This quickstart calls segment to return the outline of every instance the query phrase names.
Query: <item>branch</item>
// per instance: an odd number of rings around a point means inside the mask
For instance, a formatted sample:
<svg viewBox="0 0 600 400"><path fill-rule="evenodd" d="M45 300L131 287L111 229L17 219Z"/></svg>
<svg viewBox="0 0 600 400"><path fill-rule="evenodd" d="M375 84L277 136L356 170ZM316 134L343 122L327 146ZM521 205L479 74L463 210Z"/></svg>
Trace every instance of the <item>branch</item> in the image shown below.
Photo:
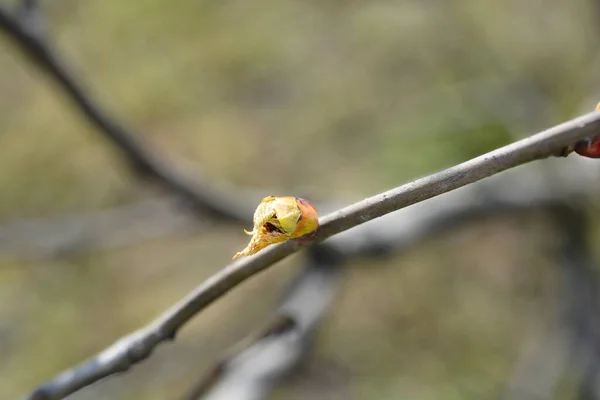
<svg viewBox="0 0 600 400"><path fill-rule="evenodd" d="M21 0L15 9L16 17L22 26L26 27L30 34L41 36L45 31L45 26L38 0Z"/></svg>
<svg viewBox="0 0 600 400"><path fill-rule="evenodd" d="M575 364L570 366L569 373L581 379L579 383L579 388L576 398L581 399L595 399L600 398L600 388L599 384L600 370L600 331L599 304L600 286L598 280L597 265L595 265L593 252L589 242L589 219L583 206L564 205L556 208L554 216L559 230L564 233L558 254L558 262L563 276L564 290L564 299L560 310L563 323L567 329L571 360Z"/></svg>
<svg viewBox="0 0 600 400"><path fill-rule="evenodd" d="M200 228L205 228L211 221L192 218L186 213L182 212L173 198L160 198L146 199L136 203L93 212L60 215L48 218L15 221L0 225L0 254L4 257L28 260L77 254L88 251L125 246L150 239L195 231Z"/></svg>
<svg viewBox="0 0 600 400"><path fill-rule="evenodd" d="M584 209L585 202L558 202L548 209L555 222L555 235L559 241L554 257L561 276L562 289L559 294L557 326L547 330L541 338L538 331L534 333L523 351L505 399L549 399L560 390L560 381L566 373L571 381L579 380L579 387L571 397L579 399L599 399L598 378L600 374L600 325L598 301L600 292L597 273L592 250L589 244L589 219Z"/></svg>
<svg viewBox="0 0 600 400"><path fill-rule="evenodd" d="M440 228L455 226L456 221L471 220L497 211L499 205L529 210L532 204L543 204L568 201L572 199L590 196L600 192L600 186L589 184L600 180L600 169L595 161L579 157L566 159L554 159L507 172L447 194L435 201L418 203L409 209L400 210L351 230L339 234L328 240L328 244L333 246L347 256L363 256L378 255L391 251L397 252L432 233L440 232ZM148 239L193 232L210 225L211 221L192 218L178 206L176 199L169 197L149 199L123 206L93 212L68 214L39 219L19 220L0 225L0 254L4 257L28 260L79 253L89 251L131 245ZM323 215L329 210L336 210L340 204L331 203L323 204L316 202ZM261 197L253 193L247 197Z"/></svg>
<svg viewBox="0 0 600 400"><path fill-rule="evenodd" d="M438 173L417 180L343 208L322 218L321 227L313 242L321 242L336 234L400 209L448 192L514 167L562 153L563 149L569 145L600 131L600 113L593 112L582 116ZM229 265L214 275L147 326L122 339L89 361L63 373L34 392L28 399L60 399L92 383L115 373L124 371L148 357L159 343L173 339L177 331L197 313L244 281L298 250L306 244L289 241L264 250L255 256L242 259Z"/></svg>
<svg viewBox="0 0 600 400"><path fill-rule="evenodd" d="M421 202L410 207L393 212L385 217L373 220L357 228L345 231L330 238L327 242L348 257L365 256L401 251L422 239L438 233L444 229L456 226L457 220L463 223L469 220L498 213L505 209L515 212L517 209L528 210L533 206L551 205L560 202L567 202L574 199L583 199L600 193L600 187L590 183L600 181L600 165L593 160L580 157L565 159L553 159L511 170L446 194L430 201Z"/></svg>
<svg viewBox="0 0 600 400"><path fill-rule="evenodd" d="M244 223L252 220L252 211L247 202L237 201L238 196L232 196L221 190L198 185L198 177L187 174L168 161L147 143L115 119L92 98L82 84L62 61L54 48L40 35L39 18L35 1L25 1L15 14L0 5L0 30L7 34L21 52L53 78L65 94L85 117L89 123L121 150L135 172L143 178L150 178L179 196L192 205L195 209L205 212L218 219Z"/></svg>
<svg viewBox="0 0 600 400"><path fill-rule="evenodd" d="M258 335L252 335L236 346L207 372L191 391L181 399L186 400L195 400L201 397L212 400L224 400L228 399L245 400L256 400L264 398L273 388L279 379L291 372L306 355L306 348L310 345L316 326L329 307L336 292L345 258L329 246L319 245L310 248L305 266L298 277L292 282L280 306L271 320Z"/></svg>
<svg viewBox="0 0 600 400"><path fill-rule="evenodd" d="M569 160L557 160L561 168L559 173L552 172L549 163L542 163L502 174L433 199L429 202L423 202L337 235L327 241L326 251L346 258L365 256L372 258L387 257L398 254L436 235L443 235L462 225L484 218L494 218L527 214L534 210L550 212L577 199L592 195L597 188L589 183L600 179L599 168L585 168L585 163L591 161L580 158L573 158ZM281 380L301 358L306 355L307 349L300 348L301 354L289 340L287 354L293 359L286 364L281 362L280 354L271 348L285 347L287 336L281 331L279 336L270 337L268 341L262 336L254 340L252 336L245 341L253 344L241 348L229 350L227 355L206 372L195 388L183 400L194 400L201 397L211 399L215 396L224 396L241 387L245 389L235 392L238 399L260 399L267 398L277 379ZM270 374L250 373L244 366L263 360L269 353L271 364ZM538 355L548 358L556 357L556 338L552 337ZM283 322L276 317L264 330L272 331ZM512 394L529 392L515 380L516 386L511 388ZM548 363L536 358L543 367L540 376L551 371L544 368ZM522 378L526 380L532 376L528 374ZM321 246L312 246L310 250L316 249ZM521 378L519 369L516 380Z"/></svg>

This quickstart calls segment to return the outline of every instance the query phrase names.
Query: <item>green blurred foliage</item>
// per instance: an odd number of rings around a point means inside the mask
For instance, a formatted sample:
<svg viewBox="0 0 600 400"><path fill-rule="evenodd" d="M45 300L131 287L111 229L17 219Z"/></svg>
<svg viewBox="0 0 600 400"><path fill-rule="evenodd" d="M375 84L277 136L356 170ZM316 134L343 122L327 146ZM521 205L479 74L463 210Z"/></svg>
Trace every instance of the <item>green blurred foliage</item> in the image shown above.
<svg viewBox="0 0 600 400"><path fill-rule="evenodd" d="M111 113L177 160L187 160L212 181L287 193L301 188L322 198L356 199L467 159L593 107L600 24L598 6L590 0L532 2L465 0L445 1L187 0L93 0L41 2L49 22L49 33L75 74ZM502 393L514 365L524 332L532 325L541 331L553 320L551 300L555 276L543 256L542 232L527 227L544 224L533 217L533 222L495 221L483 226L471 227L447 240L437 239L393 261L350 267L343 291L321 333L317 352L304 374L341 385L361 399L482 399ZM77 257L26 263L9 261L0 264L0 384L1 398L15 398L61 369L77 363L153 317L223 265L246 238L237 227L161 240ZM131 202L148 194L128 173L118 153L82 119L53 83L2 36L0 52L0 221L97 209ZM130 373L100 383L88 392L98 399L164 399L182 392L222 350L256 327L272 309L282 286L297 268L291 262L252 280L194 320L177 340ZM278 391L276 398L293 398L307 388L299 380Z"/></svg>

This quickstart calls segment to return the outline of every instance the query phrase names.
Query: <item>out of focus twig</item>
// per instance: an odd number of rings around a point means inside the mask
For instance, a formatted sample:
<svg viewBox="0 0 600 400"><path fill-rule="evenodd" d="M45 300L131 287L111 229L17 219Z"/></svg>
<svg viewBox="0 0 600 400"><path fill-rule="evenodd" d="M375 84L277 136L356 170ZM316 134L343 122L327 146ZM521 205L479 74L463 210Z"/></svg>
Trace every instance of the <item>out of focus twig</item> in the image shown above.
<svg viewBox="0 0 600 400"><path fill-rule="evenodd" d="M25 1L19 12L12 12L0 6L0 27L16 44L23 53L47 72L90 122L121 150L140 176L151 178L188 201L197 208L219 219L243 222L251 220L252 203L242 201L207 186L198 186L196 176L192 177L164 159L156 150L102 110L64 64L53 47L40 35L39 15L31 19L35 12L35 1ZM394 211L450 191L522 164L560 154L564 148L577 141L600 131L600 114L592 113L441 172L367 199L337 211L325 217L315 242L320 242L334 235ZM32 393L29 399L60 399L107 376L124 371L149 356L159 343L173 338L178 330L196 314L240 283L301 248L299 243L289 242L271 248L255 256L232 264L213 276L149 325L120 340L88 362L65 372ZM274 336L267 335L250 347L249 351L257 351L256 345L281 346L280 340L268 344L263 341L274 337L280 339L310 325L302 325L301 311L295 310L287 327ZM258 347L259 351L271 350Z"/></svg>
<svg viewBox="0 0 600 400"><path fill-rule="evenodd" d="M32 260L72 255L95 250L131 245L145 240L190 232L203 228L212 222L210 218L190 218L188 214L182 211L178 203L171 197L146 199L136 203L98 211L82 213L75 213L37 219L17 220L0 225L0 257L9 259Z"/></svg>
<svg viewBox="0 0 600 400"><path fill-rule="evenodd" d="M563 294L565 298L562 302L561 316L564 326L568 329L572 368L569 369L573 375L581 377L577 396L578 400L600 399L600 282L589 241L589 218L582 206L566 204L555 210L555 217L563 239L559 254L559 258L565 289Z"/></svg>
<svg viewBox="0 0 600 400"><path fill-rule="evenodd" d="M90 90L84 86L62 60L57 51L41 34L41 17L37 8L37 2L27 0L14 13L5 6L0 5L0 29L11 38L19 50L54 79L58 86L86 118L88 122L113 143L123 153L135 172L142 177L152 179L170 191L177 194L195 208L218 219L239 222L247 222L252 220L252 207L249 203L207 185L199 185L199 174L191 175L169 161L146 141L141 139L100 106L90 94Z"/></svg>
<svg viewBox="0 0 600 400"><path fill-rule="evenodd" d="M555 254L556 266L560 272L562 288L560 295L557 326L542 337L536 336L527 347L517 365L515 373L505 398L513 400L546 399L554 397L566 370L568 370L569 378L578 380L577 400L590 400L600 398L600 304L600 287L588 236L588 217L585 212L584 202L561 201L546 209L556 223L556 235L559 239L558 249Z"/></svg>
<svg viewBox="0 0 600 400"><path fill-rule="evenodd" d="M211 400L257 400L265 398L280 378L287 375L306 355L306 349L310 344L314 330L333 300L341 273L344 257L327 245L312 246L307 255L306 264L298 277L291 284L286 295L271 321L256 335L252 335L234 348L210 369L202 379L182 399L187 400L195 400L202 397Z"/></svg>
<svg viewBox="0 0 600 400"><path fill-rule="evenodd" d="M480 218L494 218L524 214L542 210L546 212L554 211L562 205L577 199L581 200L596 193L598 189L588 183L598 178L598 168L584 168L577 158L561 164L561 174L553 173L551 166L546 163L529 166L522 171L511 171L436 198L396 212L385 217L345 232L326 241L326 245L344 258L395 256L436 235L446 233ZM256 400L268 398L271 387L263 383L264 377L260 374L249 374L242 368L225 368L234 359L241 358L249 365L263 356L262 352L248 352L248 345L234 350L222 359L230 361L216 363L206 374L195 390L185 400L200 398L211 389L217 393L236 394L241 399L251 398ZM553 373L560 368L555 361L556 352L554 348L557 338L550 337L542 353L535 353L543 358L535 358L536 371L525 371L524 380L532 379L537 383L536 394L548 387L546 381L554 379ZM529 400L547 398L549 396L531 397L534 391L521 384L521 369L516 383L511 388L511 394L521 396ZM273 371L287 369L278 362L276 352L273 356ZM249 339L258 350L262 344L260 339ZM282 322L276 317L268 327L279 326ZM235 391L241 387L250 389L239 392ZM272 340L285 340L283 336ZM523 368L531 368L529 364ZM562 188L557 192L556 187Z"/></svg>
<svg viewBox="0 0 600 400"><path fill-rule="evenodd" d="M334 235L400 209L440 195L522 164L560 154L564 148L577 141L600 131L600 113L590 113L451 168L366 199L322 217L320 229L312 243L318 243ZM173 339L177 331L197 313L247 279L266 269L306 245L293 241L289 241L264 250L255 256L242 259L229 265L214 275L147 326L123 338L88 362L67 371L39 388L31 395L29 399L60 399L100 379L125 370L148 357L157 345L163 341Z"/></svg>
<svg viewBox="0 0 600 400"><path fill-rule="evenodd" d="M348 256L363 256L392 250L396 252L444 226L455 226L455 220L465 221L494 212L496 203L528 208L532 204L545 204L592 196L600 192L600 187L589 183L600 181L600 167L592 160L572 157L568 159L554 159L513 170L447 194L438 199L417 204L408 209L400 210L351 230L343 232L329 239L328 243ZM147 239L194 232L213 222L210 218L192 218L179 207L175 198L167 196L140 201L136 203L87 213L72 213L37 219L17 220L0 225L0 257L30 260L61 255L77 254L83 252L134 244ZM339 203L317 203L318 209L324 213L338 208Z"/></svg>

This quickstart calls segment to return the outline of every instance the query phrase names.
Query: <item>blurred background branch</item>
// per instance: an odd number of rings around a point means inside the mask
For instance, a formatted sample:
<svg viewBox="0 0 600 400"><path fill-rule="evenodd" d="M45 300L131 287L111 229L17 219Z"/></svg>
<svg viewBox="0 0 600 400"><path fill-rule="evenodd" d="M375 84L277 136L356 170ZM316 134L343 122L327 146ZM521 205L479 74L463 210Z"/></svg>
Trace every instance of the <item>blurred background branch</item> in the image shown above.
<svg viewBox="0 0 600 400"><path fill-rule="evenodd" d="M598 358L594 355L598 335L593 334L598 295L594 268L589 265L591 257L586 238L586 218L580 205L596 191L588 185L578 185L576 173L573 180L561 182L560 176L548 176L548 169L529 166L526 173L504 174L400 211L350 231L328 244L345 259L356 257L380 260L407 252L435 236L441 236L483 219L516 217L541 211L557 218L557 235L564 241L557 256L558 265L564 268L565 277L564 308L560 308L561 326L568 330L573 368L584 368L581 374L581 399L595 399L597 395L589 393L597 381L594 367ZM217 399L250 399L255 400L268 398L274 387L273 378L283 379L292 364L278 362L281 358L299 361L302 353L286 349L285 356L273 354L274 350L264 343L265 338L260 337L250 346L244 346L214 366L184 399L193 400L198 398ZM561 336L550 330L542 342L537 337L534 343L528 344L515 372L515 379L506 398L515 399L545 399L553 396L561 370ZM286 346L286 336L290 330L284 330L280 336L269 336L268 341L273 346ZM268 372L253 368L266 356L262 353L270 354L271 368ZM564 185L566 192L550 189ZM588 182L589 176L579 177L581 183ZM519 187L536 188L528 191L514 189ZM276 318L272 324L276 325L282 321ZM240 358L239 365L233 361Z"/></svg>
<svg viewBox="0 0 600 400"><path fill-rule="evenodd" d="M600 130L600 113L590 113L453 167L350 205L320 218L319 229L312 242L319 243L334 235L388 214L393 211L430 199L504 171L529 162L543 159L562 153L562 149ZM180 328L199 312L249 278L263 271L306 245L294 240L269 247L256 255L231 264L207 280L148 325L119 340L91 360L62 373L53 380L35 390L30 399L59 399L107 376L127 370L150 355L158 344L173 339Z"/></svg>
<svg viewBox="0 0 600 400"><path fill-rule="evenodd" d="M65 64L47 39L41 35L38 21L41 17L36 2L25 1L16 11L11 13L7 7L0 7L0 27L15 43L17 48L34 63L51 76L78 109L97 130L119 148L136 173L145 178L151 178L172 192L179 195L192 206L216 218L238 222L247 222L252 220L252 211L242 199L239 193L227 195L207 186L198 185L199 173L186 174L163 156L145 140L141 139L104 110L100 106L89 94L90 89L83 86Z"/></svg>
<svg viewBox="0 0 600 400"><path fill-rule="evenodd" d="M264 193L291 193L316 200L322 215L374 193L455 164L592 109L597 102L597 1L579 0L552 5L516 2L498 4L467 0L449 3L369 1L335 2L260 1L253 6L242 0L215 3L111 0L37 2L4 0L0 6L55 58L79 86L88 86L76 76L93 76L93 89L82 92L105 117L121 116L118 125L146 148L151 163L172 172L185 189L174 196L170 184L132 161L137 177L153 179L159 185L143 185L130 181L106 136L90 134L96 123L73 115L64 103L64 85L50 85L15 56L13 34L0 37L0 254L0 397L14 398L144 323L215 272L244 242L240 227ZM173 399L198 378L198 371L214 371L213 379L200 379L206 396L232 392L236 380L251 395L275 398L445 398L594 398L594 340L595 250L574 245L576 238L595 240L598 169L593 162L570 157L518 168L343 232L312 248L251 280L195 317L174 343L135 368L72 394L73 399ZM342 257L329 285L301 284L321 275L311 252L323 246ZM270 311L282 289L286 303L311 290L336 296L327 317L311 305L330 306L327 294L287 313ZM554 221L557 208L580 206L572 202L585 202L586 233ZM209 207L189 217L187 189L209 196ZM310 335L292 320L311 314L320 327ZM239 346L231 345L257 327L257 321L268 323ZM273 368L249 371L244 367L258 359ZM219 209L238 215L230 218Z"/></svg>
<svg viewBox="0 0 600 400"><path fill-rule="evenodd" d="M259 334L248 337L244 342L230 350L230 355L224 357L181 399L186 400L195 400L199 398L205 398L213 400L224 399L256 400L266 398L277 385L281 379L289 375L308 354L318 323L330 306L339 285L344 259L342 255L325 245L315 245L308 250L305 265L298 277L292 281L285 296L270 322L265 326Z"/></svg>
<svg viewBox="0 0 600 400"><path fill-rule="evenodd" d="M561 392L565 374L572 382L574 398L580 400L589 400L599 398L598 386L599 378L598 360L599 338L598 302L600 293L598 285L597 269L589 243L589 228L588 201L558 202L545 208L547 212L555 222L554 230L560 244L553 255L556 267L562 273L560 297L557 309L557 322L553 329L548 330L542 338L535 336L526 342L505 398L518 400L555 398L555 394Z"/></svg>

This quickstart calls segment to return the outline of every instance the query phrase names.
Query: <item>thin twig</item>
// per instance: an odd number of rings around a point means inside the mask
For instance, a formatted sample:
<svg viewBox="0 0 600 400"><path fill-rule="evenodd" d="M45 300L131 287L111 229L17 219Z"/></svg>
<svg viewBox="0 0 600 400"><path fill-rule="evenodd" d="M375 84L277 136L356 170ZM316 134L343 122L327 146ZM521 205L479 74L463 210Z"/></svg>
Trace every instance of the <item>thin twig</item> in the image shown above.
<svg viewBox="0 0 600 400"><path fill-rule="evenodd" d="M455 225L455 220L471 219L494 212L494 207L507 205L529 209L530 205L583 198L600 193L600 186L589 184L600 180L600 166L596 161L578 157L566 159L555 159L507 172L447 194L433 201L420 203L408 209L398 211L351 230L339 234L328 240L328 245L332 245L348 257L378 255L391 251L397 252L411 245L422 237L428 237L432 231L440 232L440 227ZM192 218L179 206L176 198L167 196L142 200L137 203L92 212L59 214L51 217L14 220L0 225L0 258L31 260L60 255L68 255L134 244L145 240L205 230L214 222L209 219ZM322 214L336 210L344 203L315 203ZM262 197L251 192L248 197Z"/></svg>
<svg viewBox="0 0 600 400"><path fill-rule="evenodd" d="M122 151L136 173L143 177L152 179L190 203L196 209L219 219L245 223L252 220L252 209L241 199L205 185L199 185L199 176L192 177L170 162L154 148L136 135L105 110L88 94L89 90L75 78L73 72L63 63L56 50L40 34L38 12L30 8L35 7L35 2L24 2L22 10L14 13L0 5L0 30L5 32L14 42L20 51L52 77L67 96L92 125ZM29 17L33 15L38 15L35 19Z"/></svg>
<svg viewBox="0 0 600 400"><path fill-rule="evenodd" d="M33 260L62 256L70 256L101 249L107 249L135 244L145 240L192 232L211 226L211 219L190 218L187 212L182 212L175 198L169 197L142 199L142 201L136 203L103 210L82 213L64 214L48 218L17 220L0 225L0 257L4 259Z"/></svg>
<svg viewBox="0 0 600 400"><path fill-rule="evenodd" d="M312 341L317 325L326 313L335 295L346 258L330 246L323 244L309 248L304 267L297 278L289 285L278 309L268 323L258 332L245 338L242 342L232 348L213 365L181 400L195 400L201 398L216 400L223 399L252 400L265 398L280 379L288 375L305 357Z"/></svg>
<svg viewBox="0 0 600 400"><path fill-rule="evenodd" d="M555 208L554 216L557 224L557 228L562 234L562 240L557 253L558 263L561 268L564 286L564 299L561 303L560 314L563 324L567 329L570 360L569 371L570 376L579 378L579 388L576 398L581 400L594 399L600 398L600 385L599 381L600 373L600 318L598 317L600 309L599 301L600 290L597 269L590 241L589 217L585 208L585 203L562 204Z"/></svg>
<svg viewBox="0 0 600 400"><path fill-rule="evenodd" d="M541 336L535 329L524 349L515 369L514 374L504 398L513 400L554 398L560 389L561 380L567 375L570 380L578 385L572 398L582 400L597 399L599 394L598 378L600 369L599 358L600 346L599 335L598 302L600 289L592 252L589 241L589 220L585 208L585 202L560 201L546 209L556 225L553 235L559 238L558 247L553 251L556 266L561 276L560 282L562 286L559 295L556 326L545 331Z"/></svg>
<svg viewBox="0 0 600 400"><path fill-rule="evenodd" d="M436 235L443 235L478 219L514 217L528 214L535 210L553 211L594 190L589 184L591 176L576 169L582 165L569 162L571 175L570 183L579 181L579 192L568 186L563 177L552 174L553 187L561 187L559 193L540 184L544 177L520 173L516 176L508 173L463 188L448 194L394 213L380 219L381 223L363 225L356 229L337 236L326 241L327 245L323 244L309 248L309 254L322 245L332 254L337 254L345 259L352 257L367 256L374 258L395 256ZM244 342L250 345L232 348L208 369L194 388L180 400L214 399L206 394L213 392L225 396L216 399L225 398L233 392L241 399L267 399L273 387L291 367L280 362L278 356L283 357L277 352L271 353L271 364L270 375L259 373L252 369L250 374L244 366L251 365L264 357L263 353L270 350L263 343L264 336L251 335ZM545 348L538 355L548 358L557 357L555 336L546 338ZM288 342L289 349L286 353L296 364L301 356L306 356L306 348L299 354L292 352L293 344ZM286 339L285 331L269 340L283 348ZM510 388L510 395L522 394L532 391L518 385ZM281 319L273 319L265 330L273 330L282 324ZM532 189L527 192L515 192L516 187L523 184ZM543 369L549 365L541 363L542 374L558 371L558 366L552 370ZM517 377L527 381L532 371L525 371L526 377ZM572 293L578 297L587 291L583 290ZM312 297L306 301L298 302L304 306L312 301ZM506 193L506 186L512 186L513 193ZM582 191L580 184L585 182L587 187ZM573 341L580 346L583 341L576 339ZM376 232L376 236L370 238L366 237ZM568 315L574 315L573 310L569 310ZM575 307L578 310L591 307ZM592 317L584 320L593 321Z"/></svg>
<svg viewBox="0 0 600 400"><path fill-rule="evenodd" d="M600 113L593 112L554 127L451 168L366 199L339 210L322 218L321 227L312 243L320 242L336 234L400 209L448 192L514 167L558 154L568 145L600 131ZM177 331L195 315L219 298L247 279L266 269L306 245L289 241L265 250L254 256L238 260L215 274L147 326L122 339L89 361L66 372L36 390L28 399L60 399L100 379L125 370L148 357L159 343L173 339Z"/></svg>

